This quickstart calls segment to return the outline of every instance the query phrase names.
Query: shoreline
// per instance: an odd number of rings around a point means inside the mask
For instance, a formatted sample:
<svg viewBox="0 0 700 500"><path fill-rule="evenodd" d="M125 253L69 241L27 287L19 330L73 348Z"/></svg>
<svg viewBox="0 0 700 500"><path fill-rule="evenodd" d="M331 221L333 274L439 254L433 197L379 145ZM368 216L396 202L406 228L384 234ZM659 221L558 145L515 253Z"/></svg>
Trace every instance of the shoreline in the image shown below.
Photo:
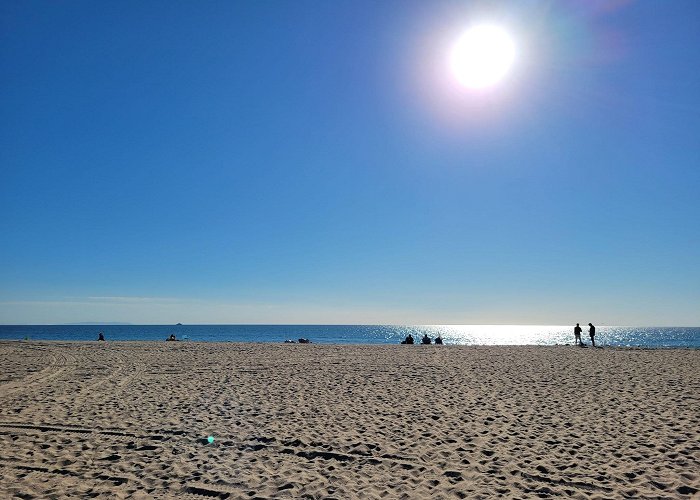
<svg viewBox="0 0 700 500"><path fill-rule="evenodd" d="M296 342L290 343L283 340L269 341L231 341L183 340L178 339L174 345L184 344L207 345L213 344L230 345L283 345L287 346L300 345L308 346L365 347L387 347L394 346L407 349L416 348L445 348L449 349L460 348L563 348L571 347L586 350L700 350L700 346L663 346L631 345L627 346L615 345L605 345L580 347L574 344L454 344L446 343L442 345L432 344L425 345L418 343L407 345L396 343L361 343L317 342L302 343ZM52 345L65 343L67 344L104 345L110 344L119 345L124 344L128 345L135 344L158 345L162 343L173 343L164 339L160 340L153 339L149 340L108 340L102 341L88 340L0 339L0 346L4 343L45 344Z"/></svg>
<svg viewBox="0 0 700 500"><path fill-rule="evenodd" d="M496 496L598 498L621 497L690 497L700 491L700 431L700 352L694 348L624 348L582 349L571 346L406 346L395 344L292 344L260 342L70 341L0 341L0 495L129 497L250 498L490 498Z"/></svg>
<svg viewBox="0 0 700 500"><path fill-rule="evenodd" d="M190 326L186 327L156 326L121 326L98 328L92 326L0 327L0 339L13 340L65 340L90 341L97 340L99 333L103 333L107 341L162 341L174 334L178 340L205 342L256 342L275 343L304 338L320 344L358 345L370 344L375 345L398 344L410 334L419 340L426 335L433 340L440 336L446 345L534 345L545 346L574 344L573 328L561 326L545 326L517 325L510 327L496 325L428 326L368 326L270 325L266 326L254 325L250 326ZM700 328L636 328L599 326L596 344L600 346L633 347L700 347ZM584 334L584 342L588 343L588 336Z"/></svg>

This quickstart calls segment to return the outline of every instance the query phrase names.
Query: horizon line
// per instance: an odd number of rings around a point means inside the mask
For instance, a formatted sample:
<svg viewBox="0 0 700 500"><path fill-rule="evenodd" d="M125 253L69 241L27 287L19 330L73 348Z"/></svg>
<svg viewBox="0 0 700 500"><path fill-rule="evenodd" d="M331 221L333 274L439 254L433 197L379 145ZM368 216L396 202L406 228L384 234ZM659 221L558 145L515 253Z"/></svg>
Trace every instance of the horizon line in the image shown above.
<svg viewBox="0 0 700 500"><path fill-rule="evenodd" d="M116 322L77 322L75 323L45 323L41 324L23 323L0 323L0 326L412 326L419 327L442 326L571 326L567 324L519 323L426 323L422 324L412 323L138 323ZM606 327L634 327L657 328L700 328L700 325L646 325L638 324L634 325L624 324L618 325L602 323L598 323L597 326Z"/></svg>

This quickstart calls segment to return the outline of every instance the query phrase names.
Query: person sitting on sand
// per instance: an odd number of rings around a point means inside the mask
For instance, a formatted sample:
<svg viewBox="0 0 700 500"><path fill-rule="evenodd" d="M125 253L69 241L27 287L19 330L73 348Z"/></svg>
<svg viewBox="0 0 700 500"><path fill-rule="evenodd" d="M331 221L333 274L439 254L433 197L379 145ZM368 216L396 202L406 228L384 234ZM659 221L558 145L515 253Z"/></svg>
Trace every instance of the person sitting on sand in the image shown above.
<svg viewBox="0 0 700 500"><path fill-rule="evenodd" d="M435 343L437 345L443 345L443 340L441 336L439 334L437 338L436 336Z"/></svg>
<svg viewBox="0 0 700 500"><path fill-rule="evenodd" d="M174 334L172 334L165 340L168 341L177 341L177 340Z"/></svg>
<svg viewBox="0 0 700 500"><path fill-rule="evenodd" d="M421 342L421 344L431 344L432 342L430 338L426 333L422 339Z"/></svg>
<svg viewBox="0 0 700 500"><path fill-rule="evenodd" d="M594 325L591 324L593 323L589 323L589 335L591 340L592 346L593 347L595 347L595 333L596 329Z"/></svg>
<svg viewBox="0 0 700 500"><path fill-rule="evenodd" d="M575 345L580 345L581 343L581 336L582 330L578 323L577 323L574 329L575 339Z"/></svg>
<svg viewBox="0 0 700 500"><path fill-rule="evenodd" d="M105 341L105 338L103 332L99 332L98 335L98 339L96 340L101 341Z"/></svg>
<svg viewBox="0 0 700 500"><path fill-rule="evenodd" d="M414 344L414 340L411 334L410 334L404 339L406 340L401 341L401 344Z"/></svg>

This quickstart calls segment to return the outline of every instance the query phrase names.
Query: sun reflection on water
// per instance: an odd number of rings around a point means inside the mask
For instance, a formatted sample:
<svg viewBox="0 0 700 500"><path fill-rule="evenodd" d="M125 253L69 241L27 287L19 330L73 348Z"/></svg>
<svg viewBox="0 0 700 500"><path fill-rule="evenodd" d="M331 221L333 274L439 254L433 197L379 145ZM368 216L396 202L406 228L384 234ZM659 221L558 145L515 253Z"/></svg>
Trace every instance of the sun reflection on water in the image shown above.
<svg viewBox="0 0 700 500"><path fill-rule="evenodd" d="M537 325L425 325L412 327L398 327L391 337L401 340L410 333L417 341L426 333L434 340L439 334L446 344L473 345L547 345L573 343L573 327L567 326Z"/></svg>

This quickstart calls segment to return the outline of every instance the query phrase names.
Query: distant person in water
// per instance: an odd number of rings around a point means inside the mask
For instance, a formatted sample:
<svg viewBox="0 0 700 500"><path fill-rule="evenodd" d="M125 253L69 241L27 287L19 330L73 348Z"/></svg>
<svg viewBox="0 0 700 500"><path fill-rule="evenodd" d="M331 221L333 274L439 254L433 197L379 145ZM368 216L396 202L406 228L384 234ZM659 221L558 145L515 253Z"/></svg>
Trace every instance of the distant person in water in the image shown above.
<svg viewBox="0 0 700 500"><path fill-rule="evenodd" d="M595 326L591 323L589 323L589 334L591 341L593 347L595 347L595 334L596 330Z"/></svg>
<svg viewBox="0 0 700 500"><path fill-rule="evenodd" d="M101 341L105 341L105 338L103 332L99 332L98 335L98 339L96 340Z"/></svg>
<svg viewBox="0 0 700 500"><path fill-rule="evenodd" d="M436 336L435 343L437 345L443 345L443 340L439 334L437 338Z"/></svg>
<svg viewBox="0 0 700 500"><path fill-rule="evenodd" d="M414 340L411 334L410 334L404 339L406 340L401 341L401 344L414 344Z"/></svg>
<svg viewBox="0 0 700 500"><path fill-rule="evenodd" d="M432 342L430 338L426 333L422 339L421 338L421 343L424 344L431 344Z"/></svg>
<svg viewBox="0 0 700 500"><path fill-rule="evenodd" d="M580 323L577 323L574 329L575 341L575 345L581 345L581 336L582 330L579 324Z"/></svg>
<svg viewBox="0 0 700 500"><path fill-rule="evenodd" d="M168 341L177 341L177 340L174 334L172 334L165 340Z"/></svg>

